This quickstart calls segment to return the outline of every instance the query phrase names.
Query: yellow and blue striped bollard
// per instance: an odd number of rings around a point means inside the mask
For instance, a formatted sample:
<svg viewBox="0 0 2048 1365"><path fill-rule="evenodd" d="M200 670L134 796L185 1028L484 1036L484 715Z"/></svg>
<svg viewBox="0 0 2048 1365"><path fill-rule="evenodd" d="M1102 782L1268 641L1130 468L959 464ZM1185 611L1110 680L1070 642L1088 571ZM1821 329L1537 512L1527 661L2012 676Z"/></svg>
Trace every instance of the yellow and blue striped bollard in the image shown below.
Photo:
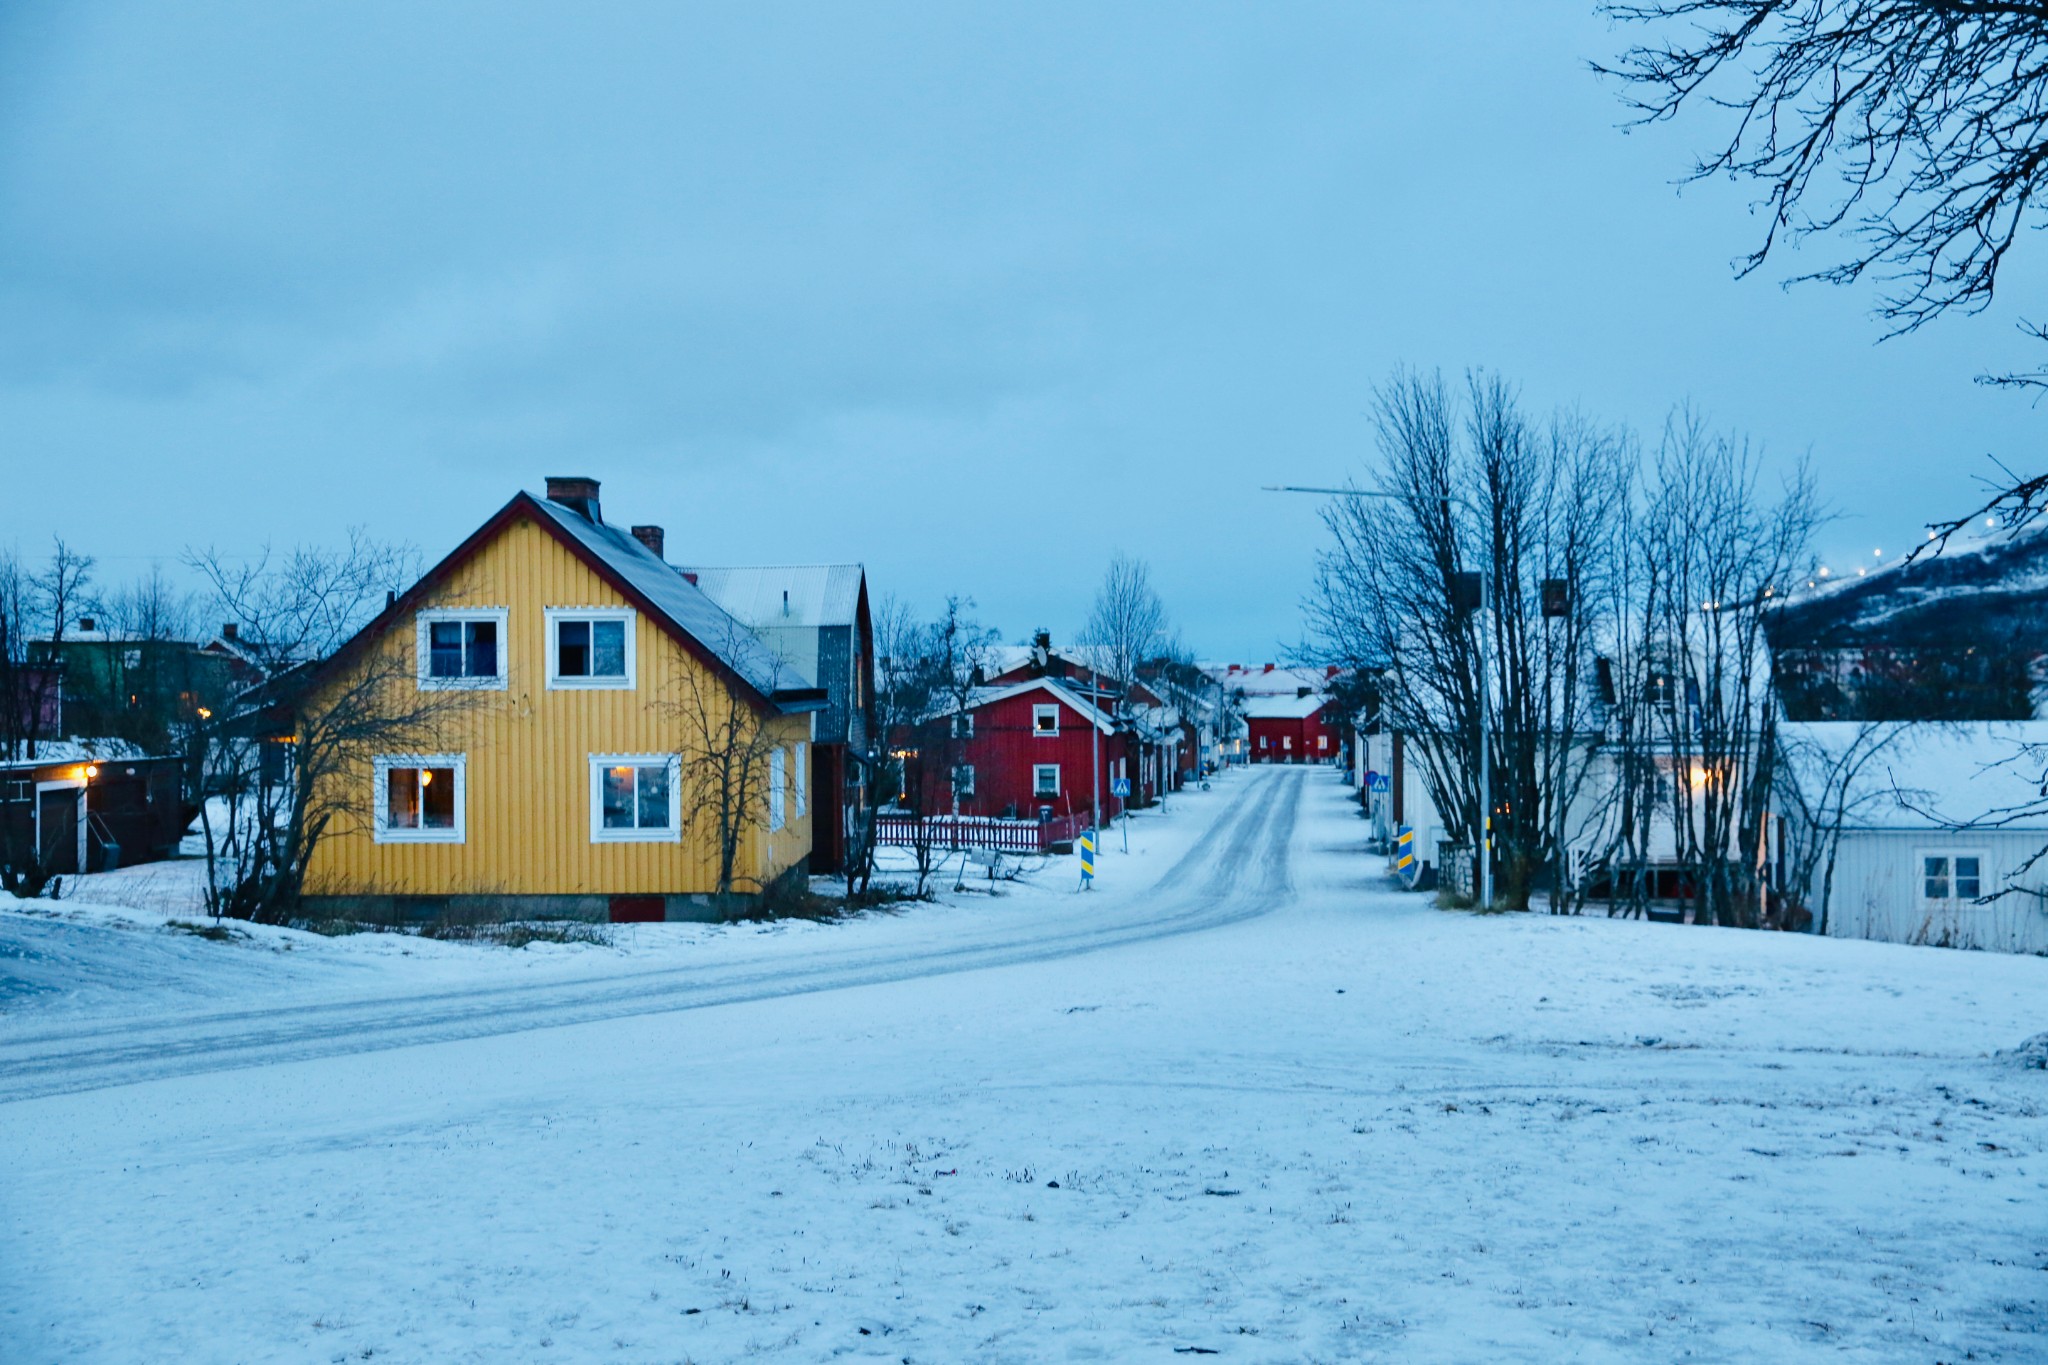
<svg viewBox="0 0 2048 1365"><path fill-rule="evenodd" d="M1396 869L1402 876L1412 878L1414 861L1413 845L1414 837L1414 829L1402 825L1398 830Z"/></svg>
<svg viewBox="0 0 2048 1365"><path fill-rule="evenodd" d="M1081 862L1081 872L1084 889L1092 882L1094 876L1095 834L1091 831L1082 834L1079 839Z"/></svg>

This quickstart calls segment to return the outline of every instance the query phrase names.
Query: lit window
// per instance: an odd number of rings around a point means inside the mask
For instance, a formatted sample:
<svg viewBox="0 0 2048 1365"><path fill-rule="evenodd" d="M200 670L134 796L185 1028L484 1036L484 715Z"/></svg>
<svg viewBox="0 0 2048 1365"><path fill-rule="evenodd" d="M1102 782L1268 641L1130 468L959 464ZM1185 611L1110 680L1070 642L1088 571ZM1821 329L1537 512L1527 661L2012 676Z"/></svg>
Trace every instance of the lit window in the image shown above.
<svg viewBox="0 0 2048 1365"><path fill-rule="evenodd" d="M418 681L421 689L480 688L503 688L506 684L504 649L507 610L495 609L422 611L417 616Z"/></svg>
<svg viewBox="0 0 2048 1365"><path fill-rule="evenodd" d="M557 689L580 688L632 688L634 669L634 613L629 609L550 609L546 611L549 645L549 687Z"/></svg>
<svg viewBox="0 0 2048 1365"><path fill-rule="evenodd" d="M375 842L460 842L464 841L466 761L463 755L396 755L377 758L374 763L374 795L373 838Z"/></svg>
<svg viewBox="0 0 2048 1365"><path fill-rule="evenodd" d="M1055 764L1034 765L1034 796L1049 797L1060 795L1060 766Z"/></svg>
<svg viewBox="0 0 2048 1365"><path fill-rule="evenodd" d="M674 755L592 755L591 760L592 842L673 842L680 838L679 760Z"/></svg>
<svg viewBox="0 0 2048 1365"><path fill-rule="evenodd" d="M1056 704L1040 704L1033 707L1033 729L1035 734L1042 736L1057 736L1060 729L1060 707Z"/></svg>

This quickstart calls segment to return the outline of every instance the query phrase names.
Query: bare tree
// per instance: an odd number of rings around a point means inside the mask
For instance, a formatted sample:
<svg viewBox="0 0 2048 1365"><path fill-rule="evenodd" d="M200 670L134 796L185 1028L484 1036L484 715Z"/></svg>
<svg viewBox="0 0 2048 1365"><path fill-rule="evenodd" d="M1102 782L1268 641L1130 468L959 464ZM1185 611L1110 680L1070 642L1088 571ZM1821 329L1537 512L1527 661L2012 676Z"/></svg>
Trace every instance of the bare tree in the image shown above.
<svg viewBox="0 0 2048 1365"><path fill-rule="evenodd" d="M1113 556L1095 597L1090 616L1081 638L1119 693L1119 709L1127 717L1131 711L1130 694L1141 666L1156 657L1168 641L1167 616L1162 602L1151 583L1148 564L1120 553Z"/></svg>
<svg viewBox="0 0 2048 1365"><path fill-rule="evenodd" d="M1319 557L1316 589L1308 605L1318 658L1379 676L1382 717L1411 740L1419 772L1453 842L1478 848L1481 630L1490 636L1488 693L1494 841L1502 894L1512 905L1525 906L1547 865L1561 878L1568 814L1588 777L1597 729L1594 690L1588 683L1597 635L1613 609L1616 508L1626 500L1627 470L1619 440L1568 414L1533 424L1501 381L1474 374L1461 403L1439 376L1401 375L1378 390L1374 411L1382 461L1373 499L1340 499L1324 509L1334 547Z"/></svg>
<svg viewBox="0 0 2048 1365"><path fill-rule="evenodd" d="M1869 808L1895 796L1891 782L1869 784L1862 779L1872 763L1884 757L1906 731L1901 723L1863 722L1848 728L1846 743L1826 745L1805 732L1779 736L1772 794L1785 814L1785 871L1768 927L1803 929L1809 922L1817 933L1826 934L1838 852L1845 827Z"/></svg>
<svg viewBox="0 0 2048 1365"><path fill-rule="evenodd" d="M482 695L472 691L419 689L410 639L401 631L382 641L355 638L358 630L417 576L417 556L354 532L340 550L305 548L241 563L204 550L187 557L228 619L238 623L238 643L261 677L198 734L193 759L201 777L202 828L208 848L208 905L213 914L281 923L296 914L309 864L322 838L338 830L369 827L375 800L368 776L379 754L432 751Z"/></svg>
<svg viewBox="0 0 2048 1365"><path fill-rule="evenodd" d="M1646 605L1651 626L1647 719L1668 765L1669 814L1677 860L1694 873L1694 922L1756 928L1762 917L1762 840L1773 777L1775 710L1763 618L1802 570L1820 513L1809 475L1799 466L1774 501L1763 496L1759 453L1737 437L1712 433L1696 414L1680 413L1666 427L1636 553L1655 566L1656 596Z"/></svg>
<svg viewBox="0 0 2048 1365"><path fill-rule="evenodd" d="M746 841L768 826L775 802L789 800L790 784L803 778L786 767L788 749L774 722L778 713L749 704L726 679L692 660L677 660L670 698L657 704L677 724L685 819L708 825L713 841L716 869L715 896L722 909L740 888L740 867ZM746 627L729 620L721 654L736 654ZM744 890L763 890L757 879Z"/></svg>

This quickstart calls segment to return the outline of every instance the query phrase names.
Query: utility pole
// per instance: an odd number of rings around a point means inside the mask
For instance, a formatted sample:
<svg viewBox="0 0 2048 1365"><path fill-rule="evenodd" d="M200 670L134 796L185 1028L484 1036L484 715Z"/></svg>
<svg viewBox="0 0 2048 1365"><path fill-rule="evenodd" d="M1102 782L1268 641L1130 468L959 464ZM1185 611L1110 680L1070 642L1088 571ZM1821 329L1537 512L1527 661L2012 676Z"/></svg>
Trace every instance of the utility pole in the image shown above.
<svg viewBox="0 0 2048 1365"><path fill-rule="evenodd" d="M1475 838L1479 846L1480 908L1490 909L1493 901L1493 878L1490 831L1491 824L1489 726L1490 699L1489 658L1487 619L1491 571L1480 574L1481 589L1476 633L1479 653L1477 672L1479 821ZM1370 490L1268 485L1262 491L1282 492L1365 499L1408 501L1407 495ZM1446 493L1429 498L1451 506L1456 506L1485 521L1478 508L1461 496Z"/></svg>
<svg viewBox="0 0 2048 1365"><path fill-rule="evenodd" d="M1101 712L1101 699L1098 668L1091 661L1090 678L1090 706L1096 714L1089 718L1091 741L1091 828L1096 848L1100 849L1099 826L1101 784L1100 779L1100 730L1097 720Z"/></svg>

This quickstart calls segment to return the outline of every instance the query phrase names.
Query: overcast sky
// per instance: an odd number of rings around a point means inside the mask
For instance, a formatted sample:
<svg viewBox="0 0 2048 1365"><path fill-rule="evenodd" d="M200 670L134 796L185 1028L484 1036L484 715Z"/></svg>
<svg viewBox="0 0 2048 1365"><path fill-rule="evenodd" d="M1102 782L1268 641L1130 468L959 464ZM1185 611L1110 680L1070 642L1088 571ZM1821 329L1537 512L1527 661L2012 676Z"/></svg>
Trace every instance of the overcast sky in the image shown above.
<svg viewBox="0 0 2048 1365"><path fill-rule="evenodd" d="M1789 460L1808 454L1840 519L1827 538L1835 564L1904 546L1929 516L1963 510L1992 457L2035 468L2041 411L1970 383L1978 370L2028 364L2014 306L1879 346L1866 294L1731 275L1757 224L1739 187L1675 185L1710 123L1624 135L1616 93L1585 69L1623 41L1580 0L1327 5L399 4L10 5L0 11L0 541L37 554L59 532L120 578L197 542L229 551L338 538L353 524L440 555L518 489L563 472L602 478L608 519L665 524L672 560L867 563L872 587L929 605L957 590L1013 640L1041 623L1069 636L1114 549L1147 558L1191 645L1212 659L1265 660L1294 638L1318 532L1313 501L1258 493L1259 484L1365 476L1369 390L1397 366L1498 368L1533 402L1653 428L1683 399ZM2006 297L2039 297L2040 266L2023 256Z"/></svg>

